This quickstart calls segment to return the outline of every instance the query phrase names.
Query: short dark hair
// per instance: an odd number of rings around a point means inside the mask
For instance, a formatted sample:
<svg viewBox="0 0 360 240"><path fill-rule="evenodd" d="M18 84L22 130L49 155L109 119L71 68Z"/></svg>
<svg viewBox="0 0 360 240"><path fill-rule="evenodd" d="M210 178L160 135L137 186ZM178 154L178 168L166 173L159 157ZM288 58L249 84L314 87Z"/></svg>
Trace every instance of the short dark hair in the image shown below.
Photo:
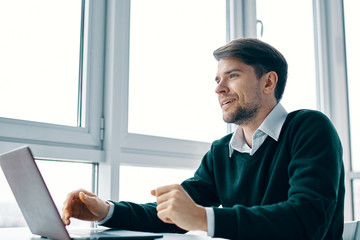
<svg viewBox="0 0 360 240"><path fill-rule="evenodd" d="M284 92L285 87L287 79L287 72L288 66L286 60L282 54L276 49L270 45L260 40L251 38L241 38L232 41L225 45L217 49L212 53L217 61L221 59L232 58L236 58L253 67L255 71L255 73L259 79L266 73L272 71L276 72L278 76L278 81L275 90L275 97L278 103L280 101Z"/></svg>

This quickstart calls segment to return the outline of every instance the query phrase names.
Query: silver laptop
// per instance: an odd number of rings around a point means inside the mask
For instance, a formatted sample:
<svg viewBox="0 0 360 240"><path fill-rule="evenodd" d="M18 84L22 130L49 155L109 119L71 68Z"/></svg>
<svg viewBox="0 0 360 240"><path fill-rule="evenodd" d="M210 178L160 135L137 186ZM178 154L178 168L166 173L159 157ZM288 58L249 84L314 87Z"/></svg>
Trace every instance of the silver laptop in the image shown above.
<svg viewBox="0 0 360 240"><path fill-rule="evenodd" d="M91 230L80 233L69 233L67 228L64 225L57 209L45 183L37 166L29 147L25 146L0 155L0 164L6 178L30 230L33 234L55 239L143 239L153 239L162 237L161 234L143 232L114 230Z"/></svg>

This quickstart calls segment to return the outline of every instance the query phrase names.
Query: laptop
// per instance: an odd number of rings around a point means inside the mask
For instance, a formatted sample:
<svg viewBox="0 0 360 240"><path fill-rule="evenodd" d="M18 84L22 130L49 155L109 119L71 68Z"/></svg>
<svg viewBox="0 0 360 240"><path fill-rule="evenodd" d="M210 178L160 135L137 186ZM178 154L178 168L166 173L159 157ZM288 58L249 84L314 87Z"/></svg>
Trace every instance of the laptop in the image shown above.
<svg viewBox="0 0 360 240"><path fill-rule="evenodd" d="M33 234L48 238L57 239L119 239L151 239L162 238L161 234L145 232L129 231L105 229L96 229L72 233L64 225L57 209L39 170L29 147L25 146L0 155L0 164L5 176L28 226L30 230Z"/></svg>

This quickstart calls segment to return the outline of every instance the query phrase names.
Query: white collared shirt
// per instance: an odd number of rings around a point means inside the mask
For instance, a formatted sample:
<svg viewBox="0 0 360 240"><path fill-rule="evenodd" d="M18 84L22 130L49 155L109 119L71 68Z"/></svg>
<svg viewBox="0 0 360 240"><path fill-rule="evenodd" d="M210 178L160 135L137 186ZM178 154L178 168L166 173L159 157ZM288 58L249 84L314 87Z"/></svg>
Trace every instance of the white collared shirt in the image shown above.
<svg viewBox="0 0 360 240"><path fill-rule="evenodd" d="M279 102L268 115L263 122L255 132L252 138L253 146L251 149L246 142L242 126L238 126L233 135L230 141L229 146L229 156L231 157L234 151L235 150L242 153L248 153L252 155L256 152L265 140L268 135L276 141L278 140L281 130L287 116L287 112Z"/></svg>
<svg viewBox="0 0 360 240"><path fill-rule="evenodd" d="M252 149L246 142L242 127L241 125L237 127L229 143L229 156L231 157L234 151L237 151L243 153L248 153L252 155L258 150L268 136L272 138L276 141L278 141L282 127L286 119L288 113L279 102L268 115L259 127L254 133L252 139L253 145ZM206 211L208 227L208 236L214 237L215 225L215 218L213 208L209 207L205 207Z"/></svg>

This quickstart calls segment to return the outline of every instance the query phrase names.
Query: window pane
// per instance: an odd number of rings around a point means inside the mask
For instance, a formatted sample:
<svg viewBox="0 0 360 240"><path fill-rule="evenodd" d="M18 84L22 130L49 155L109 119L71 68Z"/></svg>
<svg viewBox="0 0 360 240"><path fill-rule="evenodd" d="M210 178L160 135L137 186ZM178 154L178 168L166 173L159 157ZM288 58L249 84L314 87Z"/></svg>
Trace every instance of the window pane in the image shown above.
<svg viewBox="0 0 360 240"><path fill-rule="evenodd" d="M79 188L84 188L91 191L92 183L92 175L93 169L92 164L76 163L65 162L45 161L36 160L37 164L45 181L60 214L63 203L68 193ZM0 227L16 227L27 226L19 208L2 171L0 171L0 189L1 193L0 204ZM72 225L77 226L89 226L89 223L73 219L72 221Z"/></svg>
<svg viewBox="0 0 360 240"><path fill-rule="evenodd" d="M155 197L150 194L150 191L158 187L166 185L175 184L179 184L188 178L193 177L195 170L189 169L180 169L160 168L148 167L128 166L122 165L124 166L120 166L120 195L119 199L123 201L130 201L140 203L155 202Z"/></svg>
<svg viewBox="0 0 360 240"><path fill-rule="evenodd" d="M260 39L274 46L284 55L288 62L289 68L287 85L283 96L282 103L288 111L296 110L302 108L317 109L316 86L315 59L314 43L313 12L312 0L295 0L291 1L285 0L256 0L257 15L257 19L263 21L263 35ZM257 25L260 29L260 24Z"/></svg>
<svg viewBox="0 0 360 240"><path fill-rule="evenodd" d="M0 228L5 227L23 227L27 226L14 197L3 173L4 172L0 170L0 189L1 193L0 204Z"/></svg>
<svg viewBox="0 0 360 240"><path fill-rule="evenodd" d="M132 0L131 5L130 51L129 128L129 132L150 135L209 142L226 134L226 125L222 119L222 115L215 92L215 77L217 64L211 53L226 42L226 1L192 0L156 0L152 1L144 0Z"/></svg>
<svg viewBox="0 0 360 240"><path fill-rule="evenodd" d="M353 192L354 200L353 204L354 210L354 220L360 221L360 179L357 179L353 181Z"/></svg>
<svg viewBox="0 0 360 240"><path fill-rule="evenodd" d="M350 117L351 137L351 143L352 169L355 171L360 171L360 150L358 146L360 146L360 109L358 105L360 101L360 97L358 91L360 88L360 84L358 70L360 51L360 47L359 42L360 40L358 23L360 22L360 18L359 14L360 8L360 1L354 1L344 0L345 31L346 37L346 47L347 65L348 87Z"/></svg>
<svg viewBox="0 0 360 240"><path fill-rule="evenodd" d="M1 67L0 76L0 117L11 118L66 125L77 126L78 81L81 7L81 1L67 0L58 1L52 0L14 0L8 1L0 0L0 27L2 34L0 41L0 63Z"/></svg>

